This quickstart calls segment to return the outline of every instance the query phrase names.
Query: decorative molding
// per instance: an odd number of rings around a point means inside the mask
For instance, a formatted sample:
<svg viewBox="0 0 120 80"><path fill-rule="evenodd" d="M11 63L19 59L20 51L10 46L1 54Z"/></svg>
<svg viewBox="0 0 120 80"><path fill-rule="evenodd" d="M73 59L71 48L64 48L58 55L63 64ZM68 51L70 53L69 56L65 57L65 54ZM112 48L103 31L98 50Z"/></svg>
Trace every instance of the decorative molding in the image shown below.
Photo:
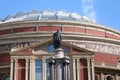
<svg viewBox="0 0 120 80"><path fill-rule="evenodd" d="M104 53L113 54L120 55L120 46L118 45L119 46L115 45L108 44L102 43L100 43L88 42L87 41L83 42L72 41L71 43L70 41L71 44L76 45L80 47L83 47L91 50L95 52L99 52Z"/></svg>

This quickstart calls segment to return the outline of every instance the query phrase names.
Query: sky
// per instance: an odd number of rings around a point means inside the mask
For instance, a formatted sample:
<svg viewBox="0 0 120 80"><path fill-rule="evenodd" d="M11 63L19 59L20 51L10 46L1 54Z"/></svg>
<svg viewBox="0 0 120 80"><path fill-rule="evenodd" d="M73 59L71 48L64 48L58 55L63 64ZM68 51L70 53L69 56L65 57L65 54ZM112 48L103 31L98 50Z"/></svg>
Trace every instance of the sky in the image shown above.
<svg viewBox="0 0 120 80"><path fill-rule="evenodd" d="M90 19L94 19L96 22L97 23L114 29L120 31L120 15L119 17L120 13L120 4L119 6L120 0L0 0L0 19L4 19L7 15L14 15L19 12L28 12L34 10L40 11L45 10L56 10L54 11L62 10L68 12L75 12L83 16L86 16L90 18Z"/></svg>

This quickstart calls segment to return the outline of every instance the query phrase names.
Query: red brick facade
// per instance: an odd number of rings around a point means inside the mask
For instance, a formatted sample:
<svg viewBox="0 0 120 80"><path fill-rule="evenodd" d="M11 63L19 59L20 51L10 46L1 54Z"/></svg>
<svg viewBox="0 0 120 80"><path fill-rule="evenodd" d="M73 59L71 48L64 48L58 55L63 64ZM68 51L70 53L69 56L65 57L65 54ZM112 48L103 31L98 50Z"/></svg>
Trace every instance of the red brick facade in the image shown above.
<svg viewBox="0 0 120 80"><path fill-rule="evenodd" d="M118 59L120 59L120 55L107 54L103 53L95 53L94 57L95 63L105 63L105 65L107 65L116 66L118 63L119 62Z"/></svg>
<svg viewBox="0 0 120 80"><path fill-rule="evenodd" d="M71 26L73 27L65 26L66 27L58 26L38 26L38 31L41 31L39 32L44 31L54 31L59 30L63 32L67 32L80 33L91 35L104 37L113 39L120 40L120 36L116 36L115 34L112 34L108 32L95 29L92 29L82 28ZM33 27L27 27L13 28L13 32L14 33L27 32L35 32L36 31L36 27L35 26ZM6 29L4 30L0 30L0 35L9 34L11 34L12 32L11 33L12 29Z"/></svg>

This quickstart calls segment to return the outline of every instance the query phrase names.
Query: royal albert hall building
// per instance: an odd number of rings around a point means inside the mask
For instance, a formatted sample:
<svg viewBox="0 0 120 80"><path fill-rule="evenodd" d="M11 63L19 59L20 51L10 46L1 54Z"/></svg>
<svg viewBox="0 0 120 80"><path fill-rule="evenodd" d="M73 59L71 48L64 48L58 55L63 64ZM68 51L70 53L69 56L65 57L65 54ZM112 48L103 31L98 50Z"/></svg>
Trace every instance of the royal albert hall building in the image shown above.
<svg viewBox="0 0 120 80"><path fill-rule="evenodd" d="M64 55L69 57L70 59L70 63L68 67L67 66L68 73L65 73L69 76L67 80L120 80L120 32L102 25L98 24L85 16L78 15L77 13L71 13L63 11L57 11L45 10L43 11L34 11L23 13L25 12L20 12L13 16L8 16L4 19L0 21L0 80L51 80L50 77L50 67L47 60L52 56L54 55L54 50L52 37L54 32L55 33L58 29L60 31L62 38L62 48L64 51ZM55 73L55 65L54 68L53 73ZM52 79L56 80L56 78Z"/></svg>

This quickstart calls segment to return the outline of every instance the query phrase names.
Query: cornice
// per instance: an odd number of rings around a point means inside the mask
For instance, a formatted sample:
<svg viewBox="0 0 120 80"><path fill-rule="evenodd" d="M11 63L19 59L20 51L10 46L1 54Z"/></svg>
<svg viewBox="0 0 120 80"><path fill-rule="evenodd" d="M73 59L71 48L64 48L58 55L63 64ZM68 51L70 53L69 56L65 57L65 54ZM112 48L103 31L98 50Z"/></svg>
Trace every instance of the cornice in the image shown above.
<svg viewBox="0 0 120 80"><path fill-rule="evenodd" d="M29 41L27 42L33 41L31 42L36 41L41 41L47 39L51 39L52 37L53 32L34 32L32 33L18 33L11 35L13 34L9 35L4 35L0 37L0 44L6 43L7 41L7 43L18 42L25 42ZM112 39L101 37L88 35L84 34L80 34L74 33L75 34L71 33L62 33L63 40L76 40L81 41L79 40L90 41L101 42L106 43L120 45L120 41L118 40Z"/></svg>
<svg viewBox="0 0 120 80"><path fill-rule="evenodd" d="M116 67L106 66L99 65L95 65L95 68L100 68L109 69L116 70L120 70L120 68Z"/></svg>

